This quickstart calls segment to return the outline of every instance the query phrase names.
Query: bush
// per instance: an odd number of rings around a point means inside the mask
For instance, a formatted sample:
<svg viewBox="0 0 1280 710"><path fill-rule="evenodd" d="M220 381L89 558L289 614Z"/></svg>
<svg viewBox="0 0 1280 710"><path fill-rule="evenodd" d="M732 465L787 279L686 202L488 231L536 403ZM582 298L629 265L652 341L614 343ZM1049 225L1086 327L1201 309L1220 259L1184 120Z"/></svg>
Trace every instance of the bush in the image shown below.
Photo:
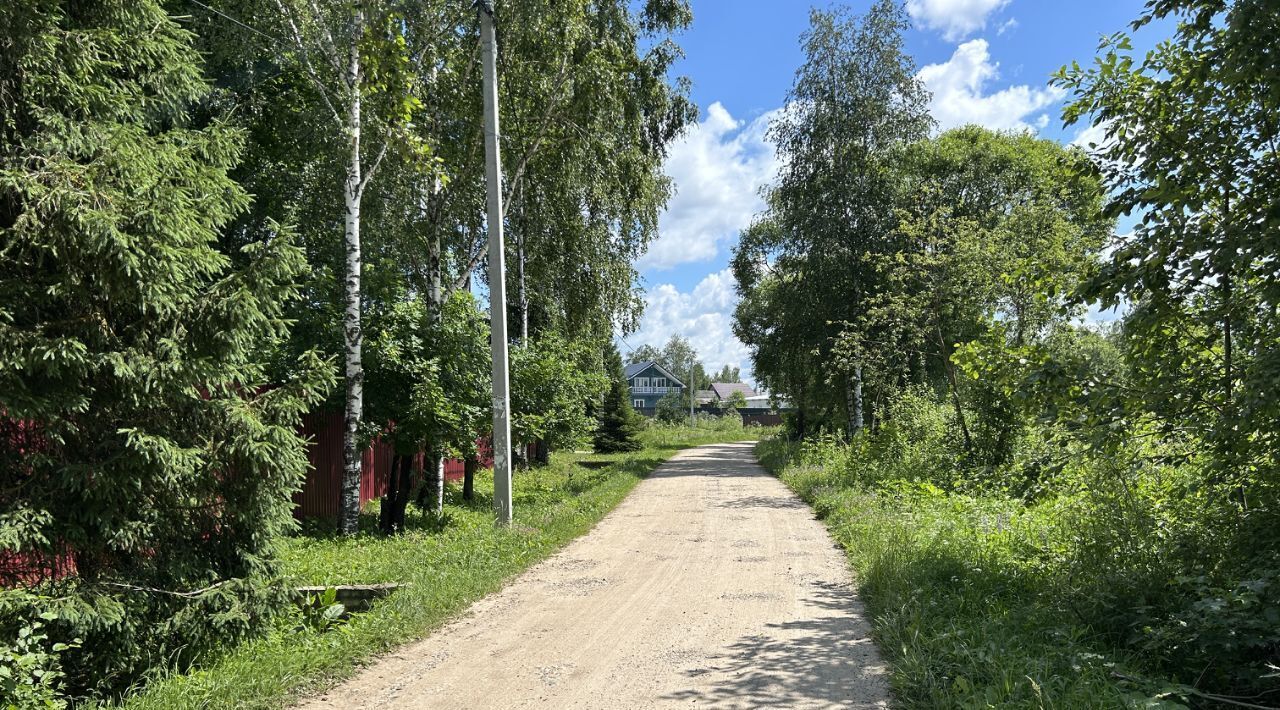
<svg viewBox="0 0 1280 710"><path fill-rule="evenodd" d="M1242 516L1231 491L1210 485L1212 461L1190 441L1185 452L1138 429L1122 447L1103 452L1091 449L1055 424L1031 426L1016 440L1010 461L999 467L974 467L955 438L951 408L925 391L909 391L889 403L883 426L848 443L833 435L801 442L769 441L759 447L761 460L810 503L851 553L905 704L1002 706L1119 707L1136 703L1170 707L1180 702L1208 702L1219 696L1261 698L1274 689L1274 668L1280 664L1280 546L1265 500L1255 501L1255 514Z"/></svg>
<svg viewBox="0 0 1280 710"><path fill-rule="evenodd" d="M689 421L689 414L688 399L675 392L671 392L661 397L656 406L655 420L667 424L678 424Z"/></svg>
<svg viewBox="0 0 1280 710"><path fill-rule="evenodd" d="M57 615L47 612L39 615L37 620L22 621L12 642L0 641L0 703L11 708L42 708L56 710L67 707L69 701L63 693L64 674L61 669L60 657L63 652L77 648L81 643L80 639L64 642L54 642L48 637L47 623L57 619Z"/></svg>

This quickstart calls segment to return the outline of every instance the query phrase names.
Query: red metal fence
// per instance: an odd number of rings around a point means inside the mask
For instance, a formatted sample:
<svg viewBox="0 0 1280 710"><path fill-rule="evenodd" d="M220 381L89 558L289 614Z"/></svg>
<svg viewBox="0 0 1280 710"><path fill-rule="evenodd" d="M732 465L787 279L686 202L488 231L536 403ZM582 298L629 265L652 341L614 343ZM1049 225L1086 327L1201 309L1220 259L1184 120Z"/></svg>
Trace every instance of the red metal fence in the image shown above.
<svg viewBox="0 0 1280 710"><path fill-rule="evenodd" d="M294 517L336 517L339 511L341 483L343 468L343 415L341 411L308 414L303 417L302 435L308 439L308 458L311 465L301 490L294 494ZM360 505L386 494L395 450L390 444L378 437L364 453L360 491ZM457 459L445 459L444 467L446 481L459 481L464 476L464 461ZM487 440L477 441L480 454L479 464L482 469L493 465ZM424 455L420 453L415 456L414 469L421 472ZM532 444L527 454L532 457Z"/></svg>

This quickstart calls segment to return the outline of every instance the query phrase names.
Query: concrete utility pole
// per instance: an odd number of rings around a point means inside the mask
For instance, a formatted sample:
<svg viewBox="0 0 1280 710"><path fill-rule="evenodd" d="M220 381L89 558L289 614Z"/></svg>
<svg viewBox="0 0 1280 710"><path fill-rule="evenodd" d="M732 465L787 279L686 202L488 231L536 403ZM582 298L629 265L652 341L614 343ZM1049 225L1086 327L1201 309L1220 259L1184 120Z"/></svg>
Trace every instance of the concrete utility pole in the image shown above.
<svg viewBox="0 0 1280 710"><path fill-rule="evenodd" d="M483 61L483 102L484 108L488 212L487 216L489 257L488 267L491 333L492 371L494 502L497 524L508 525L512 522L512 487L509 406L509 383L503 223L496 59L496 40L491 0L475 0L473 7L479 12Z"/></svg>
<svg viewBox="0 0 1280 710"><path fill-rule="evenodd" d="M694 410L696 394L696 390L694 382L695 357L691 356L690 367L689 373L690 373L688 388L690 397L690 423L691 427L696 425Z"/></svg>

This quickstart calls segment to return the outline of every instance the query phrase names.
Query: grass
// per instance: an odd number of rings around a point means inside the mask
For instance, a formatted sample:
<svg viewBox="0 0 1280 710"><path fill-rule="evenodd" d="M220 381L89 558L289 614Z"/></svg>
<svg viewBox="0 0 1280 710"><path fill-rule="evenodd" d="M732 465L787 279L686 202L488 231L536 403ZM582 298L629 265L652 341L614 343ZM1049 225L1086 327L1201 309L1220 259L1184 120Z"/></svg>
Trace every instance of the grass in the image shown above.
<svg viewBox="0 0 1280 710"><path fill-rule="evenodd" d="M1024 507L1011 500L947 493L927 483L889 482L869 486L848 479L836 466L797 464L797 447L780 441L766 441L756 447L762 462L812 506L847 553L859 580L860 592L872 615L875 637L891 665L893 689L901 706L909 708L1057 708L1184 707L1157 682L1141 681L1140 660L1117 650L1104 633L1081 623L1065 599L1051 592L1060 581L1053 556L1045 553L1061 530L1062 511Z"/></svg>
<svg viewBox="0 0 1280 710"><path fill-rule="evenodd" d="M643 433L644 448L636 453L607 455L573 453L553 454L549 467L516 472L513 499L516 523L506 530L492 524L492 478L488 471L477 475L476 500L466 503L457 487L450 486L442 519L410 510L404 535L388 538L376 534L376 504L363 514L361 534L345 539L329 533L329 525L308 524L300 534L284 541L280 553L288 585L313 585L347 583L407 582L408 586L348 622L326 628L314 628L285 615L266 636L240 644L195 669L156 678L123 704L134 710L217 707L260 708L280 707L296 697L327 688L354 673L359 663L397 646L425 635L579 535L588 531L654 468L681 449L702 444L758 438L769 430L707 425L696 428L654 426ZM583 462L606 462L606 466L589 468Z"/></svg>

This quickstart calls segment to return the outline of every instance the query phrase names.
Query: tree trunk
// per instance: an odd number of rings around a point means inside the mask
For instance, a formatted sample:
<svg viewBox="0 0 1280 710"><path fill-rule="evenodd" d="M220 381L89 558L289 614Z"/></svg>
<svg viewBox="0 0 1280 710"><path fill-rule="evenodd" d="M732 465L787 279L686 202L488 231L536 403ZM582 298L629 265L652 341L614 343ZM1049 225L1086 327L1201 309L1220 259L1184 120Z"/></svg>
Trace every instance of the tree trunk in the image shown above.
<svg viewBox="0 0 1280 710"><path fill-rule="evenodd" d="M339 516L339 533L351 535L357 532L360 507L360 486L362 458L358 440L358 427L363 414L363 389L361 303L361 245L360 240L362 176L361 153L361 100L360 93L361 71L358 44L352 42L347 80L352 91L348 107L347 132L349 158L344 186L344 232L346 259L344 330L345 395L344 418L344 465ZM356 9L356 27L363 23L362 10Z"/></svg>
<svg viewBox="0 0 1280 710"><path fill-rule="evenodd" d="M534 443L535 451L534 460L537 465L544 466L549 465L549 447L544 439L537 439Z"/></svg>
<svg viewBox="0 0 1280 710"><path fill-rule="evenodd" d="M958 423L961 429L967 455L972 454L973 446L971 435L967 424L958 390L958 385L953 365L950 359L950 349L939 324L937 330L937 336L944 367Z"/></svg>
<svg viewBox="0 0 1280 710"><path fill-rule="evenodd" d="M856 365L851 380L846 383L846 402L849 418L848 433L850 440L864 429L863 404L863 382L861 365Z"/></svg>
<svg viewBox="0 0 1280 710"><path fill-rule="evenodd" d="M385 535L394 534L393 512L397 497L397 486L401 455L397 454L393 456L392 471L389 479L387 491L382 500L379 518L379 530Z"/></svg>
<svg viewBox="0 0 1280 710"><path fill-rule="evenodd" d="M388 491L383 500L380 518L380 528L383 533L389 535L403 532L405 525L405 512L412 488L413 480L413 456L396 454L393 460L392 469L388 484Z"/></svg>
<svg viewBox="0 0 1280 710"><path fill-rule="evenodd" d="M433 503L433 510L438 516L443 514L444 495L445 489L444 460L441 454L435 452L432 458L429 462L432 466L432 474L435 480L433 491L435 497Z"/></svg>
<svg viewBox="0 0 1280 710"><path fill-rule="evenodd" d="M517 234L518 297L517 302L519 310L520 330L520 343L522 347L527 347L529 334L529 309L527 296L525 268L526 264L524 237L524 225L522 221ZM521 207L521 216L523 216L523 207Z"/></svg>
<svg viewBox="0 0 1280 710"><path fill-rule="evenodd" d="M422 510L432 512L438 515L443 513L444 475L443 459L440 454L429 448L424 455L424 462L423 466L424 478L423 486L419 491L416 502Z"/></svg>
<svg viewBox="0 0 1280 710"><path fill-rule="evenodd" d="M474 482L476 469L478 468L478 462L473 454L464 458L464 473L463 490L462 495L464 500L469 502L474 500Z"/></svg>

